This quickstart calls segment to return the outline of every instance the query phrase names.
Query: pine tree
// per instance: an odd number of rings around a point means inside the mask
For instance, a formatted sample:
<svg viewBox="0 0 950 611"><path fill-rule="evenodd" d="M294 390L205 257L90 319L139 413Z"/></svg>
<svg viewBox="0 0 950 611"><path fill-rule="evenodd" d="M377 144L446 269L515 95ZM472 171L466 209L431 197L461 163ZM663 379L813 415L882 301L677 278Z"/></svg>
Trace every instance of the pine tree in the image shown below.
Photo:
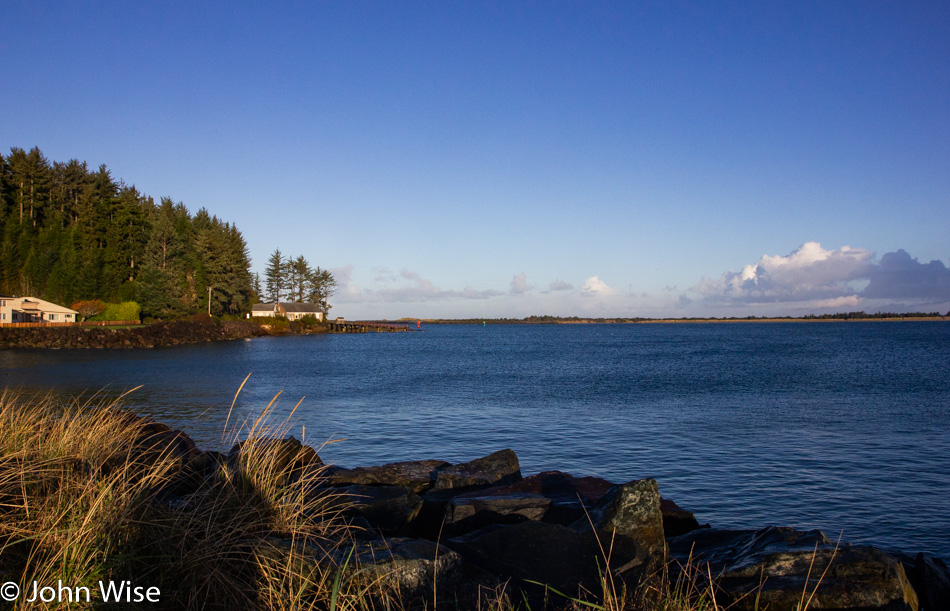
<svg viewBox="0 0 950 611"><path fill-rule="evenodd" d="M276 248L268 260L268 264L265 270L265 278L268 303L276 303L280 302L283 291L286 285L285 276L285 267L284 258L279 249Z"/></svg>

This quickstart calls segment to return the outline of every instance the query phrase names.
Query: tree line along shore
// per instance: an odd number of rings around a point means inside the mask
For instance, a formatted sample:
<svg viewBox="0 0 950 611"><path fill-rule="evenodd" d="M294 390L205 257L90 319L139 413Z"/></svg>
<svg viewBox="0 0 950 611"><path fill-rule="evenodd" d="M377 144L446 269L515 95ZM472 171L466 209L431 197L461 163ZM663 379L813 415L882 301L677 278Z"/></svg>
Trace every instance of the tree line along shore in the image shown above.
<svg viewBox="0 0 950 611"><path fill-rule="evenodd" d="M142 320L176 320L202 312L220 316L242 316L266 296L260 277L250 271L251 259L241 230L203 208L192 214L184 204L166 196L157 201L121 179L116 179L104 163L93 169L84 160L49 161L37 147L27 150L15 147L5 156L0 153L0 295L35 297L68 307L78 303L133 304ZM286 258L276 251L277 269L268 268L268 296L295 302L308 299L328 310L327 300L336 287L332 274L318 267L314 268L302 257Z"/></svg>

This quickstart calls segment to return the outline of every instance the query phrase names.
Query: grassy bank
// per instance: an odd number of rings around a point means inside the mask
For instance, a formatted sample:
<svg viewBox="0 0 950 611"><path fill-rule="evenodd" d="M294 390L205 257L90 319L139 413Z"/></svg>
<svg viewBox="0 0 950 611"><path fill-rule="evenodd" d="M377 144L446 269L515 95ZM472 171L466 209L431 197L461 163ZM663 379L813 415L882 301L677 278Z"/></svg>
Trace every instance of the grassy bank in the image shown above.
<svg viewBox="0 0 950 611"><path fill-rule="evenodd" d="M103 583L137 588L109 609L391 609L405 608L384 575L363 568L347 553L360 533L342 518L343 505L326 488L318 489L325 468L309 446L274 443L288 432L287 422L269 423L267 412L224 433L238 444L230 453L199 452L184 434L139 418L113 404L61 403L51 398L19 398L4 394L0 399L0 579L6 596L14 583L21 596L0 609L33 609L34 586L64 586L72 604L63 598L63 589L44 608L94 608L103 603ZM686 578L672 585L659 578L637 592L627 592L606 569L599 590L582 604L551 592L557 607L580 609L695 611L720 609L701 575L685 571ZM425 601L423 608L511 611L529 608L512 585L478 583L464 599ZM609 567L609 548L602 551Z"/></svg>

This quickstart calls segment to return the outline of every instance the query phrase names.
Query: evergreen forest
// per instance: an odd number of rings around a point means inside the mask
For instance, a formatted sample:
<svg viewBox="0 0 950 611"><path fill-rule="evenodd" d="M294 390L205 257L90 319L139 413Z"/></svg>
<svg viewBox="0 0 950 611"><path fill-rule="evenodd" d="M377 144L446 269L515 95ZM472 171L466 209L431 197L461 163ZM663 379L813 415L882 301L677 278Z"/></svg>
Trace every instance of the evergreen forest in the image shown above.
<svg viewBox="0 0 950 611"><path fill-rule="evenodd" d="M169 319L209 310L215 315L238 314L249 310L254 298L247 245L238 228L211 215L204 207L192 215L184 205L164 196L157 205L152 198L112 176L105 164L94 169L75 159L65 162L49 161L36 146L28 151L13 147L7 157L0 154L0 295L39 297L66 306L81 300L100 300L108 302L137 301L143 318Z"/></svg>

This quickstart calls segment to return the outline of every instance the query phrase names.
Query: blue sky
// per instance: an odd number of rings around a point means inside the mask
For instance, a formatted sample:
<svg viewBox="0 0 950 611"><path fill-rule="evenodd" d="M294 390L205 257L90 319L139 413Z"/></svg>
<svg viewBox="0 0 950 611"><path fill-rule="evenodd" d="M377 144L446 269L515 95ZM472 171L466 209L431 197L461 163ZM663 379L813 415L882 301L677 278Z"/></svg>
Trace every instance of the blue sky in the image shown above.
<svg viewBox="0 0 950 611"><path fill-rule="evenodd" d="M257 272L275 248L334 271L341 284L332 313L353 318L524 316L535 314L602 316L778 315L857 310L950 310L950 4L945 2L647 3L554 2L488 3L212 3L104 2L5 2L0 23L0 148L38 146L52 161L76 158L100 165L157 199L163 195L236 223L246 237Z"/></svg>

